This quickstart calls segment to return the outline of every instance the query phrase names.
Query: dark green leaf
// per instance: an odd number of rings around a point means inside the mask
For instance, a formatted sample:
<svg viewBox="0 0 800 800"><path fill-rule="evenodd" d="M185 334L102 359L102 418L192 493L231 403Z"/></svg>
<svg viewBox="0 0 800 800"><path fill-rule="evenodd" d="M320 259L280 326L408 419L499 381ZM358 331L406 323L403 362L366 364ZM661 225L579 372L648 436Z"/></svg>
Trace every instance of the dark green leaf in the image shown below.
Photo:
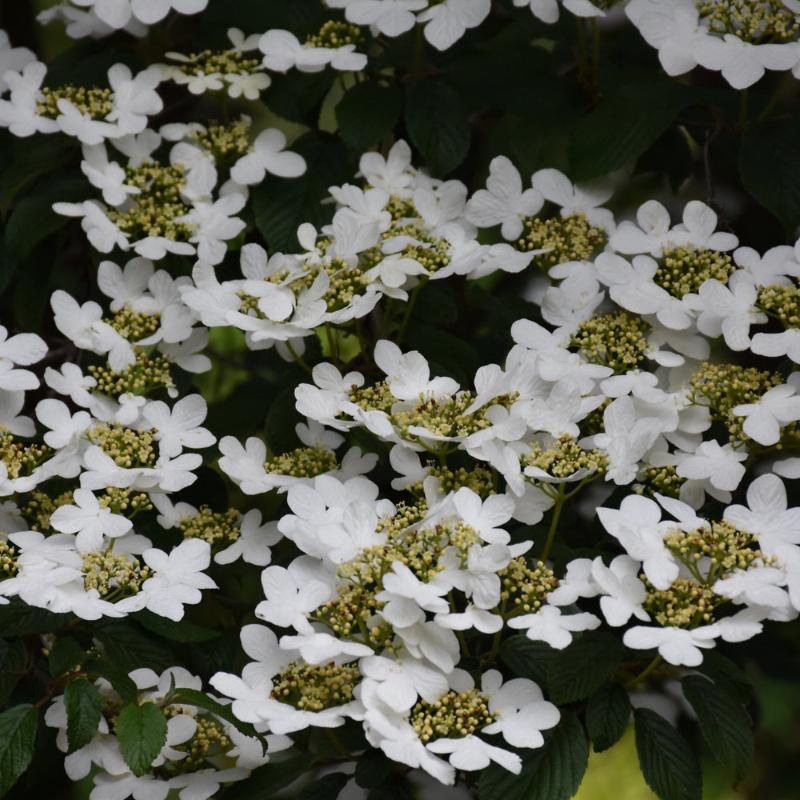
<svg viewBox="0 0 800 800"><path fill-rule="evenodd" d="M542 686L546 686L549 663L557 652L544 642L537 642L529 640L524 634L516 634L505 640L501 646L500 653L500 659L511 671L515 676L530 678Z"/></svg>
<svg viewBox="0 0 800 800"><path fill-rule="evenodd" d="M359 758L356 764L355 776L356 783L363 788L372 788L377 786L385 780L388 773L392 770L393 762L385 756L381 750L374 749L370 749Z"/></svg>
<svg viewBox="0 0 800 800"><path fill-rule="evenodd" d="M282 761L273 761L261 768L254 770L252 774L247 780L233 786L226 794L226 800L263 800L272 796L276 793L309 772L313 768L314 762L306 753L288 758Z"/></svg>
<svg viewBox="0 0 800 800"><path fill-rule="evenodd" d="M161 637L182 643L193 643L210 641L219 637L221 632L185 621L176 622L144 610L136 614L133 619L149 631Z"/></svg>
<svg viewBox="0 0 800 800"><path fill-rule="evenodd" d="M5 795L27 768L33 755L38 717L37 709L28 704L13 707L0 714L0 797Z"/></svg>
<svg viewBox="0 0 800 800"><path fill-rule="evenodd" d="M628 695L624 688L616 683L609 683L602 687L589 698L586 710L586 721L587 731L596 752L601 752L610 748L621 738L627 728L630 717L631 709Z"/></svg>
<svg viewBox="0 0 800 800"><path fill-rule="evenodd" d="M417 793L408 778L403 775L393 772L386 780L370 790L367 796L367 800L415 800Z"/></svg>
<svg viewBox="0 0 800 800"><path fill-rule="evenodd" d="M295 426L302 420L295 409L294 382L284 387L274 398L270 404L264 426L264 434L270 453L286 452L298 446L299 442L295 432Z"/></svg>
<svg viewBox="0 0 800 800"><path fill-rule="evenodd" d="M684 695L695 711L701 731L713 754L720 762L734 773L737 782L744 776L752 763L754 744L750 720L738 697L728 693L708 679L699 675L688 675L681 681Z"/></svg>
<svg viewBox="0 0 800 800"><path fill-rule="evenodd" d="M73 618L71 614L55 614L46 610L32 607L15 598L10 603L0 606L0 630L3 636L7 638L32 634L52 632L58 629Z"/></svg>
<svg viewBox="0 0 800 800"><path fill-rule="evenodd" d="M359 153L380 142L394 127L400 117L402 102L402 92L397 86L385 86L370 80L355 85L347 91L336 107L336 117L341 135L346 144Z"/></svg>
<svg viewBox="0 0 800 800"><path fill-rule="evenodd" d="M548 686L552 701L559 704L574 702L587 697L600 687L622 660L623 650L618 638L604 631L586 632L575 639L571 645L555 654L548 667Z"/></svg>
<svg viewBox="0 0 800 800"><path fill-rule="evenodd" d="M0 706L5 705L22 676L29 668L29 657L26 645L22 639L10 642L0 641Z"/></svg>
<svg viewBox="0 0 800 800"><path fill-rule="evenodd" d="M329 187L351 179L355 166L346 148L339 139L324 133L310 132L301 137L292 146L292 150L304 156L308 169L303 176L293 179L268 177L253 191L253 205L257 227L266 240L271 250L294 252L299 245L296 238L297 226L306 221L318 227L329 222L335 207L331 204L321 205L320 201L327 196Z"/></svg>
<svg viewBox="0 0 800 800"><path fill-rule="evenodd" d="M75 147L74 143L65 137L62 141L56 137L43 137L25 140L17 143L13 150L13 159L9 165L0 175L0 212L5 213L10 207L17 193L38 177L46 173L51 172L63 162L65 156Z"/></svg>
<svg viewBox="0 0 800 800"><path fill-rule="evenodd" d="M635 159L651 146L674 120L680 110L692 101L692 95L680 84L663 81L650 81L621 88L618 94L604 98L598 106L581 120L574 129L570 145L570 177L574 180L586 180L606 175L624 166Z"/></svg>
<svg viewBox="0 0 800 800"><path fill-rule="evenodd" d="M564 713L558 727L548 736L542 748L524 751L521 774L516 775L494 764L482 772L478 787L479 800L567 800L577 792L588 764L588 745L582 725L572 713Z"/></svg>
<svg viewBox="0 0 800 800"><path fill-rule="evenodd" d="M91 660L84 665L84 671L93 676L105 678L112 686L117 693L127 702L134 700L137 694L137 687L125 670L106 658L98 658Z"/></svg>
<svg viewBox="0 0 800 800"><path fill-rule="evenodd" d="M422 155L423 161L435 176L444 177L462 163L469 150L471 135L467 117L458 94L441 80L424 80L407 85L405 115L405 124L412 142Z"/></svg>
<svg viewBox="0 0 800 800"><path fill-rule="evenodd" d="M788 232L793 235L800 224L800 118L795 117L786 120L768 121L753 127L743 137L739 154L739 170L744 187L757 201L778 218Z"/></svg>
<svg viewBox="0 0 800 800"><path fill-rule="evenodd" d="M339 795L352 776L340 772L336 772L324 776L309 787L300 794L299 800L335 800Z"/></svg>
<svg viewBox="0 0 800 800"><path fill-rule="evenodd" d="M82 646L73 637L62 637L57 640L51 650L48 660L50 672L54 677L58 677L67 673L82 665L88 658L87 654Z"/></svg>
<svg viewBox="0 0 800 800"><path fill-rule="evenodd" d="M153 761L159 754L166 741L167 731L167 721L161 709L151 703L138 704L132 703L124 707L119 713L115 730L122 756L135 775L141 775L148 771Z"/></svg>
<svg viewBox="0 0 800 800"><path fill-rule="evenodd" d="M83 747L91 741L97 731L102 715L102 701L97 687L85 678L80 678L67 684L64 693L64 699L67 715L67 736L70 753Z"/></svg>
<svg viewBox="0 0 800 800"><path fill-rule="evenodd" d="M173 664L173 658L168 646L148 635L126 621L105 621L95 627L94 634L101 643L107 660L126 673L138 668L147 667L159 671Z"/></svg>
<svg viewBox="0 0 800 800"><path fill-rule="evenodd" d="M700 800L702 793L702 777L699 764L693 750L686 741L670 723L658 714L648 709L641 708L634 711L636 745L641 769L646 782L661 800Z"/></svg>
<svg viewBox="0 0 800 800"><path fill-rule="evenodd" d="M704 654L703 663L696 669L707 676L722 688L736 693L741 701L746 704L751 700L753 693L753 685L745 672L732 660L717 650L710 650Z"/></svg>

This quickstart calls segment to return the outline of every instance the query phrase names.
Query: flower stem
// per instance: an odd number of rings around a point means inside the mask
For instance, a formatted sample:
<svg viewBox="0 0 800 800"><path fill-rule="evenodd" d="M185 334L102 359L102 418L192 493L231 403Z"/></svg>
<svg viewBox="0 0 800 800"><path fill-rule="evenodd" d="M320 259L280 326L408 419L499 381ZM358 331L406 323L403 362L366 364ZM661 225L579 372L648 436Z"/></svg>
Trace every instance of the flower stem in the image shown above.
<svg viewBox="0 0 800 800"><path fill-rule="evenodd" d="M555 499L555 503L546 541L540 559L543 562L547 560L553 545L558 527L562 509L566 498L563 486L563 484L559 484L558 494Z"/></svg>
<svg viewBox="0 0 800 800"><path fill-rule="evenodd" d="M643 681L661 664L662 660L661 656L657 654L640 673L625 684L625 689L631 689Z"/></svg>

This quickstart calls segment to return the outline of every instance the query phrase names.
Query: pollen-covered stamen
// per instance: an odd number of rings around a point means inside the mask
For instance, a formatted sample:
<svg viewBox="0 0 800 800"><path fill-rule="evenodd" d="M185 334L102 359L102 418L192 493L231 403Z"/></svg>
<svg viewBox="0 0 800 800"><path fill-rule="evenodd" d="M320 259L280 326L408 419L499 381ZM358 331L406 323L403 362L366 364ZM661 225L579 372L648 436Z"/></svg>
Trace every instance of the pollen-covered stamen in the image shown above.
<svg viewBox="0 0 800 800"><path fill-rule="evenodd" d="M743 430L744 417L735 415L732 409L741 404L755 404L770 389L782 383L783 379L780 373L732 364L713 364L706 361L691 374L689 400L695 404L708 406L713 421L722 423L726 426L733 441L741 442L749 440Z"/></svg>
<svg viewBox="0 0 800 800"><path fill-rule="evenodd" d="M4 579L12 577L17 574L18 569L17 550L13 545L6 541L0 541L0 578Z"/></svg>
<svg viewBox="0 0 800 800"><path fill-rule="evenodd" d="M463 738L483 729L496 720L496 714L489 710L489 698L474 688L463 692L448 691L437 700L431 703L421 700L411 709L409 721L423 743L427 743L442 738Z"/></svg>
<svg viewBox="0 0 800 800"><path fill-rule="evenodd" d="M335 452L320 446L314 447L303 447L281 454L271 456L264 465L265 471L271 474L301 478L310 478L338 469L338 462Z"/></svg>
<svg viewBox="0 0 800 800"><path fill-rule="evenodd" d="M62 113L58 106L58 101L62 99L68 101L83 114L88 116L95 120L103 120L113 109L113 92L107 88L78 86L70 84L57 87L43 87L40 91L42 96L37 103L36 110L37 114L53 119L57 118Z"/></svg>
<svg viewBox="0 0 800 800"><path fill-rule="evenodd" d="M658 467L651 467L646 470L644 476L644 484L647 491L651 494L657 493L663 495L676 498L680 497L680 491L686 479L677 475L677 469L675 465L667 465Z"/></svg>
<svg viewBox="0 0 800 800"><path fill-rule="evenodd" d="M393 404L398 401L392 394L386 381L380 381L369 386L358 387L352 386L349 392L349 401L366 411L373 410L379 410L389 413Z"/></svg>
<svg viewBox="0 0 800 800"><path fill-rule="evenodd" d="M338 665L331 663L320 665L292 662L274 679L271 698L292 706L300 710L318 712L345 704L352 700L355 687L360 681L360 673L358 667L353 664Z"/></svg>
<svg viewBox="0 0 800 800"><path fill-rule="evenodd" d="M725 284L736 268L731 256L723 252L687 246L664 250L661 261L653 277L654 282L679 299L690 293L696 293L706 280L715 279Z"/></svg>
<svg viewBox="0 0 800 800"><path fill-rule="evenodd" d="M605 230L591 224L582 212L564 217L553 217L546 219L535 217L524 219L524 235L517 241L517 249L526 252L547 248L547 252L535 256L532 263L543 270L565 262L589 260L605 246L608 238Z"/></svg>
<svg viewBox="0 0 800 800"><path fill-rule="evenodd" d="M334 20L327 20L317 33L308 36L304 44L308 47L315 47L335 49L348 45L360 43L363 39L363 33L360 27L346 22Z"/></svg>
<svg viewBox="0 0 800 800"><path fill-rule="evenodd" d="M182 164L164 165L149 160L136 167L126 167L126 184L139 189L140 193L133 196L129 204L119 209L110 209L107 214L120 230L137 240L151 236L183 241L192 236L193 226L176 220L189 213L190 208L184 201L180 192L186 181L185 170Z"/></svg>
<svg viewBox="0 0 800 800"><path fill-rule="evenodd" d="M598 475L604 474L608 465L608 455L596 449L584 450L575 439L567 434L562 434L548 448L543 449L538 443L534 443L529 453L522 456L520 462L523 467L531 466L540 468L555 478L566 478L578 471L585 469Z"/></svg>
<svg viewBox="0 0 800 800"><path fill-rule="evenodd" d="M214 158L217 163L222 163L246 155L250 148L250 122L244 118L230 123L219 123L215 121L208 124L204 131L193 131L189 137Z"/></svg>
<svg viewBox="0 0 800 800"><path fill-rule="evenodd" d="M159 313L151 314L143 312L137 312L126 305L110 317L103 320L127 340L134 342L151 335L159 329L161 322Z"/></svg>
<svg viewBox="0 0 800 800"><path fill-rule="evenodd" d="M177 761L167 761L164 766L173 774L183 774L197 771L205 767L214 765L209 763L210 759L224 755L234 746L223 724L214 718L206 716L195 716L196 729L194 735L187 741L174 747L177 751L186 753L186 757ZM164 710L165 716L170 717L182 713L180 708L168 707Z"/></svg>
<svg viewBox="0 0 800 800"><path fill-rule="evenodd" d="M153 505L148 495L143 492L137 492L131 489L125 488L108 487L104 491L97 499L100 506L104 508L108 508L114 513L122 513L129 512L133 515L142 511L148 511L153 509Z"/></svg>
<svg viewBox="0 0 800 800"><path fill-rule="evenodd" d="M428 461L429 475L438 479L440 491L446 495L464 487L469 488L484 499L495 492L495 477L490 469L477 465L469 469L462 467L453 469ZM417 495L424 494L423 481L419 481L408 487L408 491Z"/></svg>
<svg viewBox="0 0 800 800"><path fill-rule="evenodd" d="M35 490L26 495L27 501L21 510L31 529L42 532L47 532L51 530L50 519L53 513L60 507L73 502L73 491L67 491L53 497L39 490Z"/></svg>
<svg viewBox="0 0 800 800"><path fill-rule="evenodd" d="M800 289L795 285L789 286L771 285L759 289L757 304L766 314L780 321L785 328L800 328Z"/></svg>
<svg viewBox="0 0 800 800"><path fill-rule="evenodd" d="M92 552L83 555L83 576L84 588L88 591L96 589L101 597L107 599L136 594L140 590L141 586L150 576L151 571L149 567L140 563L138 559L129 554L99 553Z"/></svg>
<svg viewBox="0 0 800 800"><path fill-rule="evenodd" d="M376 615L385 604L376 599L377 587L348 583L339 587L337 597L325 603L313 612L312 618L328 626L338 638L349 639L360 634L366 643L378 650L382 650L387 647L391 648L391 643L394 637L394 629L385 621Z"/></svg>
<svg viewBox="0 0 800 800"><path fill-rule="evenodd" d="M49 457L52 451L46 445L19 441L10 433L6 431L0 431L0 460L5 466L8 478L13 480L28 475L47 458Z"/></svg>
<svg viewBox="0 0 800 800"><path fill-rule="evenodd" d="M226 546L236 541L240 536L241 515L234 509L229 509L224 512L216 512L206 505L201 505L197 513L179 521L178 526L185 539L198 538L208 542L212 547Z"/></svg>
<svg viewBox="0 0 800 800"><path fill-rule="evenodd" d="M764 555L758 547L756 538L749 532L739 530L726 520L712 522L709 527L699 528L688 532L677 529L669 533L664 540L665 544L675 556L690 568L698 569L702 559L707 574L700 576L709 584L733 570L746 570L754 566L772 564L775 560Z"/></svg>
<svg viewBox="0 0 800 800"><path fill-rule="evenodd" d="M105 453L110 456L119 467L126 468L148 468L154 466L158 457L154 430L147 430L139 431L116 424L111 425L99 424L88 432L89 440L94 444L100 446Z"/></svg>
<svg viewBox="0 0 800 800"><path fill-rule="evenodd" d="M523 556L518 556L509 563L507 567L498 573L502 582L501 597L502 607L511 615L536 612L544 603L548 594L556 589L559 583L553 571L542 562L538 561L530 565Z"/></svg>
<svg viewBox="0 0 800 800"><path fill-rule="evenodd" d="M137 350L134 363L120 372L116 372L109 367L92 365L88 367L88 372L96 381L95 391L116 398L125 393L143 395L155 390L164 388L169 389L174 386L171 374L171 362L166 356L155 353L148 353L143 350Z"/></svg>
<svg viewBox="0 0 800 800"><path fill-rule="evenodd" d="M184 74L196 76L215 75L232 75L252 73L260 70L261 65L259 59L248 56L240 51L232 49L228 50L215 50L207 49L187 56L185 61L181 61L177 66Z"/></svg>
<svg viewBox="0 0 800 800"><path fill-rule="evenodd" d="M604 365L621 374L635 368L647 359L648 342L646 337L650 327L643 319L624 310L597 315L581 323L571 338L570 346L589 362Z"/></svg>
<svg viewBox="0 0 800 800"><path fill-rule="evenodd" d="M696 3L701 19L706 21L709 31L721 35L730 34L744 41L756 44L763 43L783 43L797 40L800 29L800 16L787 8L781 0L700 0Z"/></svg>
<svg viewBox="0 0 800 800"><path fill-rule="evenodd" d="M713 622L713 611L726 600L713 593L711 589L690 579L678 578L667 590L657 590L644 578L648 591L643 607L661 626L668 627L691 628Z"/></svg>

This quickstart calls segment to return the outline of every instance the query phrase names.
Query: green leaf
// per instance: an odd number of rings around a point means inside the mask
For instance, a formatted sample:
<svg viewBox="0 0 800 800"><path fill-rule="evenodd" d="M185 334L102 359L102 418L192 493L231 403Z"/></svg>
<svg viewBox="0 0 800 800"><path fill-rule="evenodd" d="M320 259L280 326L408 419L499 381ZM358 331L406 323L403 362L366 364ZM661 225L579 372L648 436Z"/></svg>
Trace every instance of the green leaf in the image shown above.
<svg viewBox="0 0 800 800"><path fill-rule="evenodd" d="M688 675L681 680L684 695L695 711L701 731L713 754L722 764L733 772L737 783L746 774L752 762L754 745L750 719L738 698L728 693L708 679L699 675Z"/></svg>
<svg viewBox="0 0 800 800"><path fill-rule="evenodd" d="M673 82L652 80L622 87L618 94L607 97L575 126L570 143L570 177L574 180L586 180L606 175L624 166L638 157L654 143L674 120L680 111L693 100L692 95L687 88Z"/></svg>
<svg viewBox="0 0 800 800"><path fill-rule="evenodd" d="M265 439L270 453L278 453L287 452L299 446L299 442L295 432L295 427L301 419L296 410L294 392L296 384L293 380L275 396L270 405L265 419L264 430Z"/></svg>
<svg viewBox="0 0 800 800"><path fill-rule="evenodd" d="M46 633L55 631L74 618L69 614L55 614L46 610L32 607L13 597L10 603L0 606L0 630L5 638L10 638L32 634Z"/></svg>
<svg viewBox="0 0 800 800"><path fill-rule="evenodd" d="M466 156L470 146L471 133L467 117L458 94L441 80L434 79L410 83L406 89L405 124L412 142L420 152L424 162L434 176L443 177L460 165Z"/></svg>
<svg viewBox="0 0 800 800"><path fill-rule="evenodd" d="M29 668L30 664L28 650L23 640L17 640L12 642L0 641L0 706L5 705L22 676Z"/></svg>
<svg viewBox="0 0 800 800"><path fill-rule="evenodd" d="M220 637L221 632L185 621L176 622L144 610L136 614L133 619L150 632L167 639L181 643L198 643L207 642Z"/></svg>
<svg viewBox="0 0 800 800"><path fill-rule="evenodd" d="M51 650L49 656L48 661L50 672L53 677L57 677L65 674L80 666L87 660L88 656L83 647L73 637L62 637L57 640Z"/></svg>
<svg viewBox="0 0 800 800"><path fill-rule="evenodd" d="M159 754L166 741L167 731L167 721L161 709L151 703L138 704L132 703L125 706L119 714L115 731L119 743L121 754L134 774L139 776L148 771L153 761Z"/></svg>
<svg viewBox="0 0 800 800"><path fill-rule="evenodd" d="M67 736L70 753L83 747L91 741L96 733L102 716L102 702L100 694L96 686L85 678L80 678L67 684L64 693L64 699L67 715Z"/></svg>
<svg viewBox="0 0 800 800"><path fill-rule="evenodd" d="M558 704L571 703L585 698L598 689L621 662L624 651L617 637L603 631L585 633L576 638L569 647L556 653L549 663L548 670L548 686L552 701Z"/></svg>
<svg viewBox="0 0 800 800"><path fill-rule="evenodd" d="M631 712L630 701L627 693L623 687L616 683L609 683L602 687L589 698L586 710L586 721L587 731L596 752L601 752L610 748L621 738L627 728Z"/></svg>
<svg viewBox="0 0 800 800"><path fill-rule="evenodd" d="M712 680L721 688L738 695L741 702L747 704L751 701L754 689L749 677L735 662L717 650L709 650L704 654L703 663L696 669Z"/></svg>
<svg viewBox="0 0 800 800"><path fill-rule="evenodd" d="M383 782L370 790L367 796L367 800L415 800L417 793L414 787L408 779L404 776L395 772Z"/></svg>
<svg viewBox="0 0 800 800"><path fill-rule="evenodd" d="M298 800L335 800L339 795L349 781L351 776L341 772L336 772L324 776L314 783L300 794Z"/></svg>
<svg viewBox="0 0 800 800"><path fill-rule="evenodd" d="M33 755L38 719L38 710L29 704L15 706L0 714L0 798L6 794L28 767Z"/></svg>
<svg viewBox="0 0 800 800"><path fill-rule="evenodd" d="M20 259L25 258L38 243L68 223L69 218L55 213L52 208L53 203L61 201L76 201L86 196L87 188L85 180L59 179L48 183L16 204L10 214L5 229L5 242L10 253Z"/></svg>
<svg viewBox="0 0 800 800"><path fill-rule="evenodd" d="M661 800L701 800L702 792L702 777L699 764L693 750L686 741L670 723L658 714L648 709L641 708L634 711L636 747L642 772L646 782Z"/></svg>
<svg viewBox="0 0 800 800"><path fill-rule="evenodd" d="M84 666L84 670L93 676L105 678L124 701L129 702L133 701L137 695L137 687L126 671L106 658L99 658L88 661Z"/></svg>
<svg viewBox="0 0 800 800"><path fill-rule="evenodd" d="M13 151L13 158L8 166L0 175L0 212L4 213L10 208L15 197L24 187L40 176L53 171L70 152L77 149L72 139L45 136L16 142Z"/></svg>
<svg viewBox="0 0 800 800"><path fill-rule="evenodd" d="M377 786L385 780L388 773L392 771L393 763L381 750L374 749L370 749L359 758L356 764L355 773L355 780L359 787L366 788L373 788Z"/></svg>
<svg viewBox="0 0 800 800"><path fill-rule="evenodd" d="M524 751L521 774L516 775L494 764L482 772L478 786L478 796L480 800L567 800L577 792L588 764L588 745L582 725L572 713L564 713L558 727L548 736L542 748Z"/></svg>
<svg viewBox="0 0 800 800"><path fill-rule="evenodd" d="M116 667L127 673L135 669L145 667L160 671L174 663L173 657L167 645L148 635L126 621L104 621L95 625L95 636L101 642L105 656Z"/></svg>
<svg viewBox="0 0 800 800"><path fill-rule="evenodd" d="M739 168L742 184L751 195L780 221L789 233L793 235L800 224L800 118L794 117L786 120L768 121L755 126L744 135L739 153Z"/></svg>
<svg viewBox="0 0 800 800"><path fill-rule="evenodd" d="M314 760L306 754L302 754L288 758L282 761L272 761L268 764L255 770L247 780L235 785L225 793L226 800L265 800L307 773L313 768Z"/></svg>
<svg viewBox="0 0 800 800"><path fill-rule="evenodd" d="M356 165L341 140L330 135L318 132L310 132L299 138L292 146L292 150L304 156L307 164L307 171L302 177L291 179L283 179L270 176L253 190L253 206L257 228L267 241L271 251L295 252L299 244L296 238L297 227L305 221L319 227L330 221L334 210L333 204L320 205L320 201L328 196L328 187L351 180Z"/></svg>
<svg viewBox="0 0 800 800"><path fill-rule="evenodd" d="M499 655L501 660L511 671L515 676L528 678L533 680L544 687L547 681L549 663L557 652L544 642L537 642L529 640L524 634L517 634L506 639L501 646Z"/></svg>
<svg viewBox="0 0 800 800"><path fill-rule="evenodd" d="M379 142L392 131L400 116L402 105L402 92L398 87L381 85L375 81L369 80L355 85L346 92L336 107L336 117L340 134L347 145L359 154Z"/></svg>

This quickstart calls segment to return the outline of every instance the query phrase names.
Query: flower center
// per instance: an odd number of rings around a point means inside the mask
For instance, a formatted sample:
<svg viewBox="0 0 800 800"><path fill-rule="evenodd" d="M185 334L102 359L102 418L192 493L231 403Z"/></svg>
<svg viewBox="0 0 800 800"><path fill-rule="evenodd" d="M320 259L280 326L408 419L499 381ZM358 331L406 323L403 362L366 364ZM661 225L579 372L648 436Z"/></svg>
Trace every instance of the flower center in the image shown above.
<svg viewBox="0 0 800 800"><path fill-rule="evenodd" d="M521 456L521 462L524 467L531 466L538 467L554 477L559 478L567 478L579 470L586 469L598 475L603 475L608 465L608 455L596 449L584 450L573 437L563 434L555 440L549 448L543 449L538 443L534 443L530 452Z"/></svg>
<svg viewBox="0 0 800 800"><path fill-rule="evenodd" d="M226 546L234 542L239 538L241 533L240 526L241 518L238 511L234 509L229 509L224 512L215 512L206 505L201 505L197 514L180 521L178 526L185 538L197 538L206 541L213 547L221 545Z"/></svg>
<svg viewBox="0 0 800 800"><path fill-rule="evenodd" d="M664 250L662 261L653 278L654 282L679 299L689 293L695 293L706 280L715 278L725 285L736 267L728 254L713 250L699 249L688 246Z"/></svg>
<svg viewBox="0 0 800 800"><path fill-rule="evenodd" d="M130 393L136 395L142 395L159 388L169 388L173 386L173 382L170 370L170 361L166 356L159 354L149 354L139 349L135 355L135 362L119 373L106 366L88 366L88 372L96 381L95 391L115 398L125 393Z"/></svg>
<svg viewBox="0 0 800 800"><path fill-rule="evenodd" d="M275 679L271 695L272 698L301 710L317 712L342 705L351 701L355 687L360 680L360 674L357 666L352 664L337 665L333 663L322 665L316 665L294 662L286 667Z"/></svg>
<svg viewBox="0 0 800 800"><path fill-rule="evenodd" d="M504 607L511 615L536 612L545 601L547 595L556 589L559 583L553 571L539 560L532 565L528 564L524 557L520 556L511 561L507 567L498 573L502 581L501 600Z"/></svg>
<svg viewBox="0 0 800 800"><path fill-rule="evenodd" d="M781 322L785 328L800 328L800 291L797 286L790 286L770 285L760 289L758 296L758 305L765 313Z"/></svg>
<svg viewBox="0 0 800 800"><path fill-rule="evenodd" d="M800 15L791 11L779 0L701 0L696 3L701 19L705 21L709 31L717 35L731 34L742 40L756 44L769 42L778 43L795 41L800 31Z"/></svg>
<svg viewBox="0 0 800 800"><path fill-rule="evenodd" d="M475 688L462 692L449 691L433 703L419 701L411 710L409 721L423 743L427 743L441 738L462 738L482 729L494 722L497 716L489 710L489 699Z"/></svg>
<svg viewBox="0 0 800 800"><path fill-rule="evenodd" d="M161 322L159 313L151 314L135 311L128 306L125 306L111 317L103 320L128 341L137 341L154 333L159 329Z"/></svg>
<svg viewBox="0 0 800 800"><path fill-rule="evenodd" d="M533 217L524 219L524 233L517 243L517 249L526 252L547 248L547 252L535 256L532 263L539 268L544 270L565 262L589 260L603 248L607 242L607 234L602 228L591 225L582 212L564 217L553 217L546 219Z"/></svg>
<svg viewBox="0 0 800 800"><path fill-rule="evenodd" d="M50 455L51 451L45 444L25 443L17 441L11 433L4 431L0 431L0 461L5 465L8 478L13 480L28 475Z"/></svg>
<svg viewBox="0 0 800 800"><path fill-rule="evenodd" d="M244 119L240 119L231 123L210 122L204 131L195 131L190 134L190 138L214 158L217 163L224 162L246 155L250 148L250 122Z"/></svg>
<svg viewBox="0 0 800 800"><path fill-rule="evenodd" d="M328 20L323 24L318 33L308 36L304 44L308 47L315 47L335 49L349 45L354 45L360 43L364 37L360 27L342 21Z"/></svg>
<svg viewBox="0 0 800 800"><path fill-rule="evenodd" d="M620 311L594 316L580 324L573 335L570 344L588 362L602 364L609 367L616 373L625 373L645 361L648 345L646 335L650 326L640 317L633 315L626 311Z"/></svg>
<svg viewBox="0 0 800 800"><path fill-rule="evenodd" d="M67 100L79 110L82 114L87 115L94 120L103 120L113 109L113 92L107 88L77 86L73 85L66 85L52 88L44 87L40 89L41 97L36 106L37 114L54 119L61 114L58 104L59 99Z"/></svg>
<svg viewBox="0 0 800 800"><path fill-rule="evenodd" d="M119 467L126 468L146 468L153 467L157 460L157 453L155 445L154 430L137 431L118 424L112 425L98 425L89 432L89 438L92 443L100 446L105 453L110 456Z"/></svg>
<svg viewBox="0 0 800 800"><path fill-rule="evenodd" d="M0 541L0 578L4 579L12 577L17 574L18 566L18 562L16 557L17 551L13 545L4 541Z"/></svg>
<svg viewBox="0 0 800 800"><path fill-rule="evenodd" d="M277 475L301 478L311 478L337 469L338 463L335 452L322 447L301 447L286 453L270 456L264 466L266 472Z"/></svg>
<svg viewBox="0 0 800 800"><path fill-rule="evenodd" d="M150 568L141 564L136 558L128 554L100 553L91 552L83 555L83 572L84 586L87 591L96 589L101 597L107 599L111 597L128 596L138 593L142 585L150 576Z"/></svg>
<svg viewBox="0 0 800 800"><path fill-rule="evenodd" d="M181 62L175 66L186 75L201 76L217 74L222 75L231 75L251 73L260 70L261 65L258 58L249 57L236 50L223 50L217 51L209 49L196 53L189 54L187 62Z"/></svg>

